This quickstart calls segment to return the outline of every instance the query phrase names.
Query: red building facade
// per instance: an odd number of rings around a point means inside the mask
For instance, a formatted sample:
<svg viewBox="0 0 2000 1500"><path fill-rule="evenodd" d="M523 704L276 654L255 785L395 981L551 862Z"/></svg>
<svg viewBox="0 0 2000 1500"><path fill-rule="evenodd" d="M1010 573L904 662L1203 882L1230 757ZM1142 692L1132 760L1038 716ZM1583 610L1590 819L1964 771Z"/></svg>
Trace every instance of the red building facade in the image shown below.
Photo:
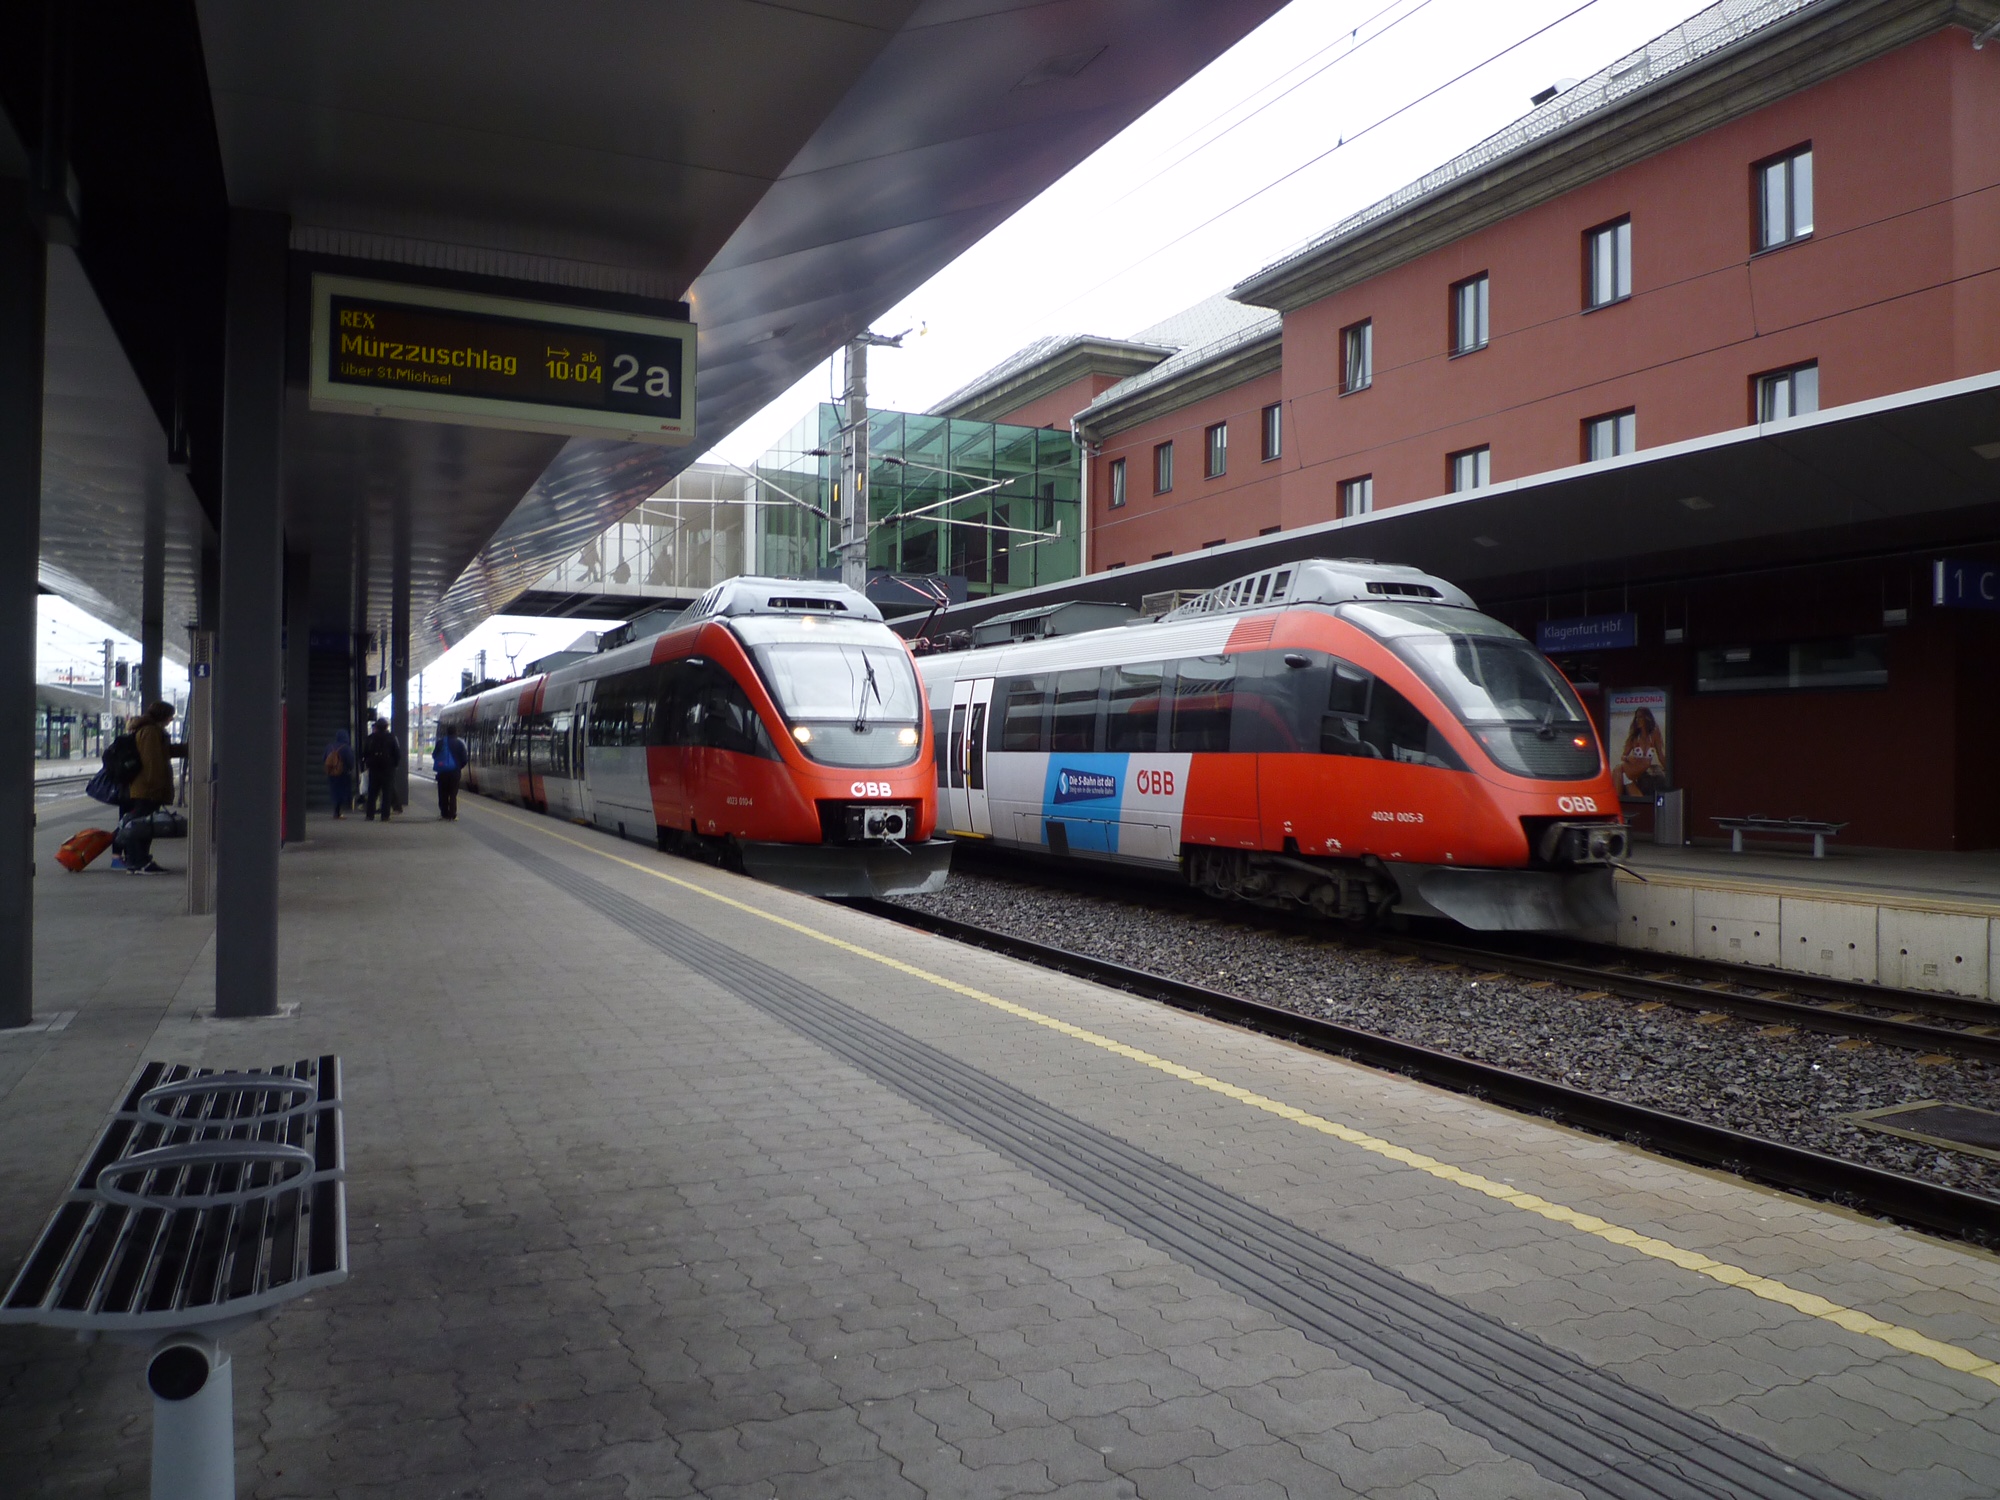
<svg viewBox="0 0 2000 1500"><path fill-rule="evenodd" d="M2000 561L2000 46L1973 47L1975 17L1944 0L1774 4L1724 19L1721 6L1539 108L1513 128L1231 289L1239 312L1149 330L1163 354L1095 394L1073 417L1086 446L1087 570L1146 569L1126 590L1219 581L1291 554L1359 552L1445 571L1524 633L1553 618L1632 616L1630 643L1559 658L1600 716L1621 689L1660 688L1673 703L1674 783L1688 792L1689 834L1711 834L1710 817L1750 813L1843 820L1856 844L1943 849L2000 848L2000 790L1978 748L2000 735L2000 616L1933 606L1932 570L1944 553ZM1631 515L1631 546L1596 545L1588 563L1557 564L1572 529L1616 527ZM1762 506L1770 517L1755 543L1726 544L1716 518ZM1754 687L1731 672L1790 652L1791 677ZM1870 427L1885 404L1907 428L1890 437ZM1797 664L1850 659L1870 664L1845 675ZM1225 544L1209 579L1183 564ZM1157 482L1171 444L1171 484Z"/></svg>

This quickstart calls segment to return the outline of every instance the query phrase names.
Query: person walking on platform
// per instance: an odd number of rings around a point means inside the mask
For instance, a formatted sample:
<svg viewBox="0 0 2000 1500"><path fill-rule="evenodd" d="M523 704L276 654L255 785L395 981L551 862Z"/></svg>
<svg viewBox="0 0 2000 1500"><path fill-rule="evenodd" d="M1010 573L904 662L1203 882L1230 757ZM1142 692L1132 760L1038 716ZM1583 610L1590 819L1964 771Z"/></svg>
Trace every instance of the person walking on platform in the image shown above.
<svg viewBox="0 0 2000 1500"><path fill-rule="evenodd" d="M470 758L464 741L447 730L441 730L433 748L433 768L436 779L440 820L455 821L457 814L457 802L462 772Z"/></svg>
<svg viewBox="0 0 2000 1500"><path fill-rule="evenodd" d="M324 758L324 770L327 778L333 817L339 820L353 804L353 781L355 769L355 761L350 735L346 729L337 730Z"/></svg>
<svg viewBox="0 0 2000 1500"><path fill-rule="evenodd" d="M394 807L394 773L402 758L402 751L386 719L377 718L373 730L363 742L362 759L368 774L366 820L374 821L379 804L381 820L388 822Z"/></svg>
<svg viewBox="0 0 2000 1500"><path fill-rule="evenodd" d="M151 814L172 802L174 795L172 758L186 758L186 745L171 743L166 732L176 711L166 702L155 702L135 723L132 732L141 768L126 787L121 812L119 851L129 874L168 873L151 858Z"/></svg>

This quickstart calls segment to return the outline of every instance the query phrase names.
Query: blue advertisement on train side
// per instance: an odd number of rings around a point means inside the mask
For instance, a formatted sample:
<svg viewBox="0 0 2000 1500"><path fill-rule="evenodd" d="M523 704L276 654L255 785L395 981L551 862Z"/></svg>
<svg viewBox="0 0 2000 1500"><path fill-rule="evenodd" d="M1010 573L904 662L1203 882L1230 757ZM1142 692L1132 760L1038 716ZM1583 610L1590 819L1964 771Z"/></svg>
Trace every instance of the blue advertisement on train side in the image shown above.
<svg viewBox="0 0 2000 1500"><path fill-rule="evenodd" d="M1091 753L1049 756L1043 796L1044 841L1048 843L1046 827L1050 821L1061 822L1069 849L1118 853L1118 835L1128 755Z"/></svg>

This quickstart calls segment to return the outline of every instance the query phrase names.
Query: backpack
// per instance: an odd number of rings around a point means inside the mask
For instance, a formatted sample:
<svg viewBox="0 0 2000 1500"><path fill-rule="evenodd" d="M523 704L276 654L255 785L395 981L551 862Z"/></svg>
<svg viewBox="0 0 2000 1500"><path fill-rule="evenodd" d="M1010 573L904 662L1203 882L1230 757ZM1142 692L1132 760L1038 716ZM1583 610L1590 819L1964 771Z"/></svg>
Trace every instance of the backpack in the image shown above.
<svg viewBox="0 0 2000 1500"><path fill-rule="evenodd" d="M143 768L143 762L133 734L126 732L115 737L103 753L102 766L116 786L122 789L137 777Z"/></svg>
<svg viewBox="0 0 2000 1500"><path fill-rule="evenodd" d="M447 736L437 740L433 754L434 770L441 773L447 773L461 769L453 737Z"/></svg>
<svg viewBox="0 0 2000 1500"><path fill-rule="evenodd" d="M323 764L324 771L327 776L332 777L345 774L346 766L340 750L336 748L330 748L325 757Z"/></svg>

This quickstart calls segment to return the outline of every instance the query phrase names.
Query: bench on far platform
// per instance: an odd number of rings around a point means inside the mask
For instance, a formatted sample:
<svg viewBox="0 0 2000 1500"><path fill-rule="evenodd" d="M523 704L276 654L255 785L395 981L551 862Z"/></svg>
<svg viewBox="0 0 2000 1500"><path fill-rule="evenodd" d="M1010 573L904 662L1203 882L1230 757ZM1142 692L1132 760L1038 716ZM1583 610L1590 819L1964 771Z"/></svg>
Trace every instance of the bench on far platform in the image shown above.
<svg viewBox="0 0 2000 1500"><path fill-rule="evenodd" d="M1848 824L1844 822L1823 822L1800 817L1784 818L1751 815L1746 817L1715 817L1711 820L1731 833L1731 852L1742 853L1744 833L1783 835L1812 838L1814 859L1825 858L1825 839L1841 832Z"/></svg>

